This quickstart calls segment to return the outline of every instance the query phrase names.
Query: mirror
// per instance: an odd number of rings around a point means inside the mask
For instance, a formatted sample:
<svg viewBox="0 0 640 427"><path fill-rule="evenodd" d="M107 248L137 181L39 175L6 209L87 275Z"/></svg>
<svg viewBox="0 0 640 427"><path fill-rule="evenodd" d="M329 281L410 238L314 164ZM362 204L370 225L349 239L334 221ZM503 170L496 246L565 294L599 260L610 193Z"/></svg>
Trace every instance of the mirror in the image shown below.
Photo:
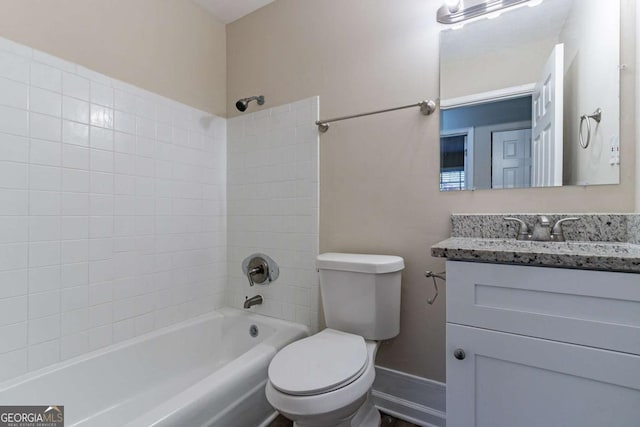
<svg viewBox="0 0 640 427"><path fill-rule="evenodd" d="M619 184L619 132L620 0L546 0L535 6L507 10L495 19L482 19L448 27L440 32L440 187L441 191L577 185Z"/></svg>

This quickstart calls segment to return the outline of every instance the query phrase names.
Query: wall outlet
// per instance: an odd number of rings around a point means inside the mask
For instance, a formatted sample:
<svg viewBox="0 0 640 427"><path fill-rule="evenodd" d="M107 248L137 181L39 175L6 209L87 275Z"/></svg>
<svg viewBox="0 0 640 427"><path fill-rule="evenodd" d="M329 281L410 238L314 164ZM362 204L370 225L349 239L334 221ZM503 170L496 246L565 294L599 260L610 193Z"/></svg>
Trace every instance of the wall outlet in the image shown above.
<svg viewBox="0 0 640 427"><path fill-rule="evenodd" d="M620 149L619 140L618 136L613 136L610 138L609 151L609 165L620 165Z"/></svg>

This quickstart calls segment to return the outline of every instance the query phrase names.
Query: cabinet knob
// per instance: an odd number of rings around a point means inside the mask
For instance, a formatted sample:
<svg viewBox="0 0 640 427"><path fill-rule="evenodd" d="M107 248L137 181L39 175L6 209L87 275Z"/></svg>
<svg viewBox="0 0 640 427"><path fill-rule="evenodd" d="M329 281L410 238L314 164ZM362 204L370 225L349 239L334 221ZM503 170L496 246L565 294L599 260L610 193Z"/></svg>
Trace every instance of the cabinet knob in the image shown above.
<svg viewBox="0 0 640 427"><path fill-rule="evenodd" d="M454 350L453 354L456 359L461 360L465 359L466 355L463 349L462 349L459 348Z"/></svg>

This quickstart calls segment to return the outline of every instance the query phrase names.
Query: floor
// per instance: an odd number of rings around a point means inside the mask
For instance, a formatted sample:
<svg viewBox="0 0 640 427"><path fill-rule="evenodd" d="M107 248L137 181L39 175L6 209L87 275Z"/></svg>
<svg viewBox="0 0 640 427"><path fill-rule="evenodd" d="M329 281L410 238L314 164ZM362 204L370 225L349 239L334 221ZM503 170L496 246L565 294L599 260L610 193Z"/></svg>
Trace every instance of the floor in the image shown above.
<svg viewBox="0 0 640 427"><path fill-rule="evenodd" d="M381 413L382 416L381 427L417 427L415 424L409 423L398 419L386 414ZM293 423L281 415L280 415L267 427L292 427Z"/></svg>

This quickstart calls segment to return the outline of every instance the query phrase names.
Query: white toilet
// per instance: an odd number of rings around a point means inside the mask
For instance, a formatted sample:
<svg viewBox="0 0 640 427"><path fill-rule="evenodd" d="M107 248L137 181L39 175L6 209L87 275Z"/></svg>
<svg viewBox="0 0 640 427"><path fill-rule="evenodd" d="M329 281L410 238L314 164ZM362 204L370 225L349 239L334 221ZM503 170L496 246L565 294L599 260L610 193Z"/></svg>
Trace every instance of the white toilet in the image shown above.
<svg viewBox="0 0 640 427"><path fill-rule="evenodd" d="M317 256L317 265L320 275L320 289L327 328L312 336L288 345L277 353L269 366L266 396L271 405L282 414L293 421L296 427L316 426L331 427L377 427L380 422L380 415L370 400L370 392L375 376L374 363L379 340L389 339L399 334L400 316L401 272L404 268L403 258L392 256L337 253L326 253Z"/></svg>

